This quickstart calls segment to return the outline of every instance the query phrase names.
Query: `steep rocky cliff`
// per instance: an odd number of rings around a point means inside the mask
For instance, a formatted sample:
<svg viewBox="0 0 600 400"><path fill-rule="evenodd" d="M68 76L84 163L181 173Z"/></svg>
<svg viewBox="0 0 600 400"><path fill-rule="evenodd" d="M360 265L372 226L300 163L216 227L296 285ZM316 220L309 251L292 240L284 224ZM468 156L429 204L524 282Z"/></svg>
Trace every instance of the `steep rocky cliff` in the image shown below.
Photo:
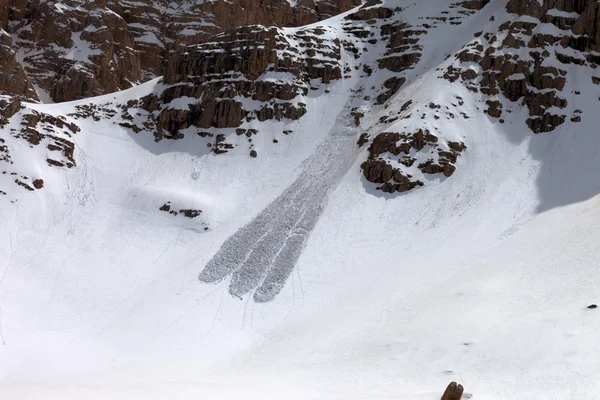
<svg viewBox="0 0 600 400"><path fill-rule="evenodd" d="M232 29L238 27L259 24L267 26L302 26L328 18L357 6L361 3L360 0L336 0L332 1L308 0L299 1L293 6L286 0L259 0L173 2L162 0L151 0L142 5L138 2L112 1L107 5L126 20L130 29L135 36L136 50L140 52L143 74L148 78L163 75L170 54L183 46L197 43L209 35Z"/></svg>
<svg viewBox="0 0 600 400"><path fill-rule="evenodd" d="M164 78L165 83L172 86L158 96L154 95L142 100L143 107L156 116L157 127L154 134L157 141L164 137L173 138L183 138L182 130L192 126L199 128L238 128L244 123L250 123L254 120L299 120L306 112L306 105L302 100L309 92L342 77L341 54L341 44L335 30L323 28L302 29L288 35L279 28L265 28L261 26L249 26L211 38L207 43L191 47L174 61Z"/></svg>
<svg viewBox="0 0 600 400"><path fill-rule="evenodd" d="M247 0L225 1L180 1L152 0L131 2L114 0L94 2L71 0L61 2L2 0L0 4L0 27L12 36L12 44L8 44L16 54L6 54L8 61L3 67L11 71L0 71L0 94L17 95L34 101L38 100L60 102L89 97L121 90L163 74L170 57L184 45L196 43L209 35L228 30L235 27L258 23L281 26L298 26L324 19L358 5L358 0L313 1L309 0L298 2L293 8L287 0L264 0L259 3ZM8 83L14 75L19 77L19 84ZM5 37L0 45L9 43ZM38 95L32 90L36 86Z"/></svg>

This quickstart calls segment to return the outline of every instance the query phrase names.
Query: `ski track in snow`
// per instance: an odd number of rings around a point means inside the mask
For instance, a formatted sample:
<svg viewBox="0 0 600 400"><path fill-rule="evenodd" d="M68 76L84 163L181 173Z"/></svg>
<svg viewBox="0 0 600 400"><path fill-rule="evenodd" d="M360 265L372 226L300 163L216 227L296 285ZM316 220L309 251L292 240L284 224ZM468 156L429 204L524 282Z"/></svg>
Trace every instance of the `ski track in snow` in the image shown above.
<svg viewBox="0 0 600 400"><path fill-rule="evenodd" d="M329 191L335 188L340 180L354 162L359 151L356 143L356 128L348 124L351 105L346 105L334 124L327 138L320 144L315 153L303 163L302 172L295 182L253 219L225 241L219 250L199 275L199 280L206 283L215 283L232 276L228 292L233 296L241 298L254 290L254 301L260 303L272 301L279 293L291 274L312 230L316 224L323 209Z"/></svg>

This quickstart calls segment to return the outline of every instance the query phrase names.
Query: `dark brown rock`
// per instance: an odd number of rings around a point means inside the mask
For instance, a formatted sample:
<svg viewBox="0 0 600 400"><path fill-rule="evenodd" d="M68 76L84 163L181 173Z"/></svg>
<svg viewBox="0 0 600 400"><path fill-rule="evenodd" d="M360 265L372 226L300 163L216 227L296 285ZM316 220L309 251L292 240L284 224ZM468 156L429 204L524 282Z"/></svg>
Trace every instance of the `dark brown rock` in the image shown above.
<svg viewBox="0 0 600 400"><path fill-rule="evenodd" d="M369 158L361 164L363 175L367 181L380 184L379 190L390 193L408 191L419 186L423 186L423 182L416 180L412 180L410 175L406 175L399 169L394 167L380 156L386 153L397 155L401 153L410 154L413 149L419 152L427 146L432 147L438 146L439 139L427 130L419 129L415 134L384 132L376 136L369 147ZM419 164L418 168L424 173L429 174L443 173L447 178L455 172L456 168L453 164L457 159L458 155L467 147L462 143L450 142L451 150L444 152L440 151L439 163L432 160ZM413 165L417 159L409 156L404 156L399 160L400 164L409 167ZM438 105L431 106L437 109Z"/></svg>
<svg viewBox="0 0 600 400"><path fill-rule="evenodd" d="M346 15L346 19L356 21L363 21L377 19L385 19L389 18L394 14L393 10L388 8L382 7L370 7L366 3L362 8L355 12L347 16Z"/></svg>
<svg viewBox="0 0 600 400"><path fill-rule="evenodd" d="M395 94L396 94L406 81L406 78L402 77L393 77L386 80L383 86L388 90L381 94L377 97L376 104L383 104Z"/></svg>
<svg viewBox="0 0 600 400"><path fill-rule="evenodd" d="M455 382L451 382L447 387L444 393L441 398L441 400L461 400L464 392L464 389L462 385L458 384Z"/></svg>
<svg viewBox="0 0 600 400"><path fill-rule="evenodd" d="M564 122L566 115L551 115L545 111L552 107L566 108L568 100L559 94L565 87L568 76L567 71L553 66L545 66L544 60L554 55L559 62L594 66L596 61L592 51L597 51L600 36L591 21L598 18L597 8L585 1L553 0L546 1L543 6L533 0L510 0L507 5L507 9L510 13L531 16L527 21L520 19L504 22L498 30L507 34L498 49L495 42L497 38L491 31L482 35L488 42L485 46L476 42L466 45L464 50L458 55L458 61L465 63L479 63L483 70L477 83L469 65L450 65L443 77L451 81L462 80L469 90L479 91L487 96L503 95L511 102L521 101L528 109L530 117L526 124L536 133L551 131ZM491 99L486 101L488 105L487 113L492 116L498 118L502 115L501 103L497 100ZM560 29L556 34L534 33L539 24L534 20L554 25ZM505 49L521 48L526 46L531 49L530 58L523 57ZM566 13L581 13L580 17L572 16L557 16L547 12L553 8ZM570 48L581 54L572 53L568 54L559 52L561 48ZM574 116L572 122L578 122L578 118Z"/></svg>
<svg viewBox="0 0 600 400"><path fill-rule="evenodd" d="M44 180L42 179L37 179L32 182L32 183L35 189L39 189L43 188L44 184Z"/></svg>
<svg viewBox="0 0 600 400"><path fill-rule="evenodd" d="M368 133L365 133L361 134L357 142L358 147L362 147L364 144L368 143L369 138L369 134Z"/></svg>
<svg viewBox="0 0 600 400"><path fill-rule="evenodd" d="M365 117L364 116L364 113L357 111L352 111L352 116L353 114L355 126L360 126L361 118Z"/></svg>
<svg viewBox="0 0 600 400"><path fill-rule="evenodd" d="M460 153L466 149L466 145L462 142L457 142L449 141L448 144L449 148L455 151Z"/></svg>
<svg viewBox="0 0 600 400"><path fill-rule="evenodd" d="M14 96L19 99L33 101L38 101L39 99L32 84L26 74L22 66L17 60L16 56L17 54L12 42L11 36L2 29L0 29L0 63L0 95L7 95Z"/></svg>
<svg viewBox="0 0 600 400"><path fill-rule="evenodd" d="M198 217L202 212L201 210L193 209L183 209L178 212L182 213L185 217L192 219Z"/></svg>
<svg viewBox="0 0 600 400"><path fill-rule="evenodd" d="M423 163L418 166L421 171L426 174L432 174L430 175L441 173L444 171L444 167L430 160L429 162Z"/></svg>
<svg viewBox="0 0 600 400"><path fill-rule="evenodd" d="M456 168L455 166L449 163L448 163L444 165L443 168L442 172L444 176L449 177L455 172Z"/></svg>
<svg viewBox="0 0 600 400"><path fill-rule="evenodd" d="M529 128L535 133L545 133L553 131L557 126L561 125L565 121L566 117L563 115L556 115L548 113L544 113L543 115L527 119L526 122Z"/></svg>
<svg viewBox="0 0 600 400"><path fill-rule="evenodd" d="M488 105L488 109L485 110L486 113L491 116L499 119L502 114L502 105L500 101L494 100L496 101L487 100L486 103Z"/></svg>
<svg viewBox="0 0 600 400"><path fill-rule="evenodd" d="M71 135L76 133L80 130L75 124L66 122L63 116L56 117L51 115L31 110L22 116L21 130L12 130L12 136L17 139L26 140L31 147L43 144L49 151L53 153L47 160L48 165L61 167L65 166L71 168L75 166L74 151L75 147L74 142L70 139ZM36 184L43 184L42 180Z"/></svg>
<svg viewBox="0 0 600 400"><path fill-rule="evenodd" d="M26 183L18 179L15 179L15 183L20 186L23 187L29 191L34 191L35 189Z"/></svg>
<svg viewBox="0 0 600 400"><path fill-rule="evenodd" d="M408 69L413 68L416 63L420 60L421 54L419 53L408 53L410 54L405 54L387 57L379 60L379 68L386 69L398 73Z"/></svg>
<svg viewBox="0 0 600 400"><path fill-rule="evenodd" d="M480 10L488 4L491 0L466 0L456 4L465 8L475 10Z"/></svg>
<svg viewBox="0 0 600 400"><path fill-rule="evenodd" d="M61 167L65 166L65 164L59 161L51 159L47 159L46 162L47 160L48 165L53 166Z"/></svg>
<svg viewBox="0 0 600 400"><path fill-rule="evenodd" d="M9 18L10 10L10 1L6 0L2 0L4 1L0 1L0 29L2 29L6 30L8 27Z"/></svg>
<svg viewBox="0 0 600 400"><path fill-rule="evenodd" d="M399 154L400 150L397 146L397 142L400 140L401 136L399 133L385 132L381 133L375 137L369 149L371 156L377 156L386 152L390 152L395 155Z"/></svg>
<svg viewBox="0 0 600 400"><path fill-rule="evenodd" d="M364 162L361 166L363 173L364 177L370 182L379 183L384 183L383 177L383 173L384 169L387 164L384 160L373 160L371 159Z"/></svg>
<svg viewBox="0 0 600 400"><path fill-rule="evenodd" d="M21 109L21 101L17 98L9 98L7 99L0 99L0 126L1 126L7 123L9 119Z"/></svg>

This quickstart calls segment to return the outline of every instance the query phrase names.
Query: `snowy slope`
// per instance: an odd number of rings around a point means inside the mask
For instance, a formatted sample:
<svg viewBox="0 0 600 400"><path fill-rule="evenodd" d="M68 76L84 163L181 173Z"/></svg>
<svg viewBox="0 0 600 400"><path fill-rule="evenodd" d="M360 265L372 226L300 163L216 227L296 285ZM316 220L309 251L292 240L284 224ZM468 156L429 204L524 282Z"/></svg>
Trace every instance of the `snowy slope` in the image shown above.
<svg viewBox="0 0 600 400"><path fill-rule="evenodd" d="M29 151L26 141L9 142L16 167L26 176L44 176L44 190L8 193L11 201L0 202L0 334L0 394L9 399L161 399L165 398L358 399L438 399L448 382L458 380L475 399L592 399L599 393L600 351L594 340L600 326L600 313L585 307L599 300L600 277L594 270L600 256L596 219L600 217L597 139L594 118L584 118L579 125L562 125L549 135L533 135L524 122L528 114L517 105L503 124L483 113L485 98L460 84L438 79L439 73L454 61L445 54L455 54L478 32L505 19L504 1L494 2L459 25L439 24L419 43L425 51L416 67L406 72L407 83L385 106L363 103L363 96L389 77L389 71L379 70L367 81L355 74L306 99L308 113L297 121L263 122L254 143L260 156L254 159L241 150L216 157L192 137L156 144L151 135L136 134L110 120L66 118L82 129L75 135L77 168L67 169L48 168L43 148L29 158L15 157ZM368 151L355 145L359 134L401 130L413 131L424 126L446 140L464 141L468 146L451 178L420 175L426 185L404 194L384 194L362 176L360 165ZM274 292L250 290L253 269L227 270L216 283L199 282L220 273L234 251L259 259L258 269L286 248L283 239L302 242L289 276L270 303L254 302ZM449 5L451 1L387 1L388 6L405 8L404 18L413 22ZM95 104L122 104L163 89L157 79L126 91L90 100ZM459 109L470 118L436 119L428 104L452 105L459 96L465 102ZM53 115L70 115L86 102L28 106L21 114L33 109ZM594 115L598 93L590 89L574 100L585 116ZM202 209L200 217L191 219L158 211L168 201L177 209ZM412 116L380 124L380 118L400 109L409 99L414 103L402 116ZM360 106L367 112L359 127L354 126L350 110ZM359 62L379 57L385 49L375 48ZM343 15L326 22L340 33ZM4 130L19 127L19 113ZM265 249L253 256L242 249ZM344 63L359 63L345 53ZM361 96L348 96L363 85Z"/></svg>

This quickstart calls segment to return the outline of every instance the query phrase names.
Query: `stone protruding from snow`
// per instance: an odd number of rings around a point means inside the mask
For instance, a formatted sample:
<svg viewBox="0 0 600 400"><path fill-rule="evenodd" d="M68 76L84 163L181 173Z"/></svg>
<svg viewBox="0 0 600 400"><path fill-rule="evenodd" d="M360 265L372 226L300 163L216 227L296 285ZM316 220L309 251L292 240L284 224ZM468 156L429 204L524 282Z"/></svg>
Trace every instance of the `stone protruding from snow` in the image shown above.
<svg viewBox="0 0 600 400"><path fill-rule="evenodd" d="M417 170L424 174L433 175L442 173L445 177L450 177L455 171L458 157L466 147L464 143L448 142L442 146L438 137L432 134L427 130L420 129L415 133L411 134L387 132L381 133L374 138L369 148L369 157L361 166L365 180L382 185L376 189L390 193L408 191L418 186L424 186L423 182L413 177L408 170L418 161ZM426 148L438 151L434 159L429 156L431 152L420 151ZM401 156L393 161L396 156Z"/></svg>
<svg viewBox="0 0 600 400"><path fill-rule="evenodd" d="M444 393L441 398L441 400L461 400L464 392L464 389L462 385L455 382L451 382L447 387Z"/></svg>

